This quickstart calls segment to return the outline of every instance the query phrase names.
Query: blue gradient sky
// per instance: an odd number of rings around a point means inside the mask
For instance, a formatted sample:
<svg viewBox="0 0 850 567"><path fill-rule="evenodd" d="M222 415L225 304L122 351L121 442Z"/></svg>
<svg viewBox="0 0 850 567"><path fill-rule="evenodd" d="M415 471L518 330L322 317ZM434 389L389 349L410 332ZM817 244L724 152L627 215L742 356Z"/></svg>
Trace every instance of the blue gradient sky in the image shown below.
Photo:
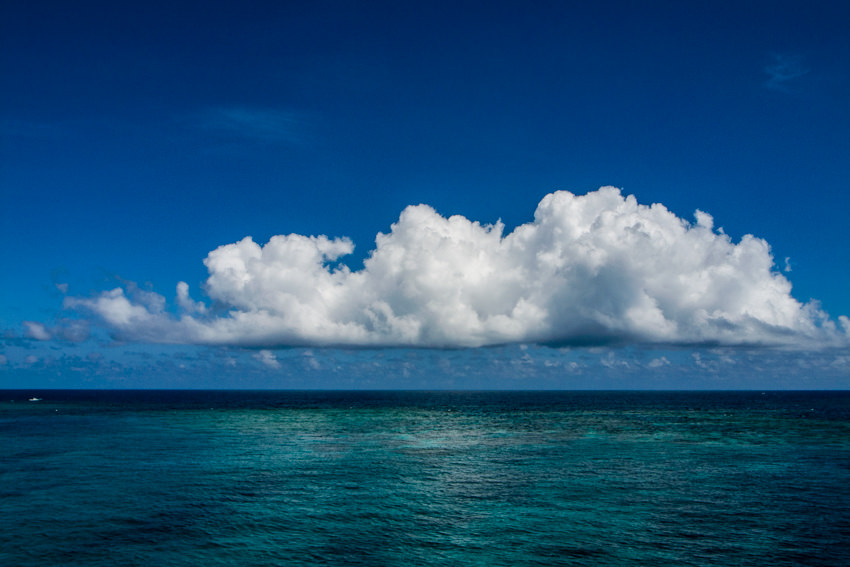
<svg viewBox="0 0 850 567"><path fill-rule="evenodd" d="M483 223L504 222L507 231L530 220L541 197L560 188L580 195L611 184L645 204L661 203L681 218L692 219L696 208L708 212L735 242L748 233L767 240L798 301L816 300L833 319L850 312L850 4L844 2L247 2L147 2L138 6L112 2L6 2L0 13L0 267L0 385L304 387L756 387L850 387L850 359L846 348L815 353L710 349L549 349L532 345L456 351L295 349L267 350L117 343L95 324L86 340L41 340L25 320L52 326L58 320L81 317L63 310L63 295L90 296L128 281L172 299L179 280L198 292L207 274L202 261L209 251L249 235L260 244L277 234L348 236L357 246L346 262L354 270L407 205L427 203L443 216L458 214ZM717 370L732 356L736 370ZM785 376L789 364L805 370Z"/></svg>

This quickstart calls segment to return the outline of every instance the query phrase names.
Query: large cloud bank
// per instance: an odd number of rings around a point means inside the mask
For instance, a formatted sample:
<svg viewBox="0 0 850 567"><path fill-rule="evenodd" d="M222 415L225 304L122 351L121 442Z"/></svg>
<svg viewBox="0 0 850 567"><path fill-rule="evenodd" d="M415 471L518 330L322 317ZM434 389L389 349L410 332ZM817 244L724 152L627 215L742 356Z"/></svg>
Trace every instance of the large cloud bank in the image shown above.
<svg viewBox="0 0 850 567"><path fill-rule="evenodd" d="M177 310L169 309L162 295L118 287L91 298L66 297L65 307L95 313L120 339L141 341L252 346L361 346L470 347L520 342L567 345L636 342L674 344L848 345L849 319L840 316L841 330L813 304L801 304L790 295L791 283L777 271L767 242L749 235L736 244L714 226L710 215L697 211L694 225L678 217L659 204L646 206L608 186L583 196L561 191L543 197L532 221L505 235L503 224L483 225L461 216L444 217L425 204L406 208L388 234L378 234L375 247L360 270L352 271L338 260L354 250L350 239L296 235L276 236L262 247L249 238L215 249L203 260L210 274L204 287L211 304L193 301L184 281L177 285Z"/></svg>

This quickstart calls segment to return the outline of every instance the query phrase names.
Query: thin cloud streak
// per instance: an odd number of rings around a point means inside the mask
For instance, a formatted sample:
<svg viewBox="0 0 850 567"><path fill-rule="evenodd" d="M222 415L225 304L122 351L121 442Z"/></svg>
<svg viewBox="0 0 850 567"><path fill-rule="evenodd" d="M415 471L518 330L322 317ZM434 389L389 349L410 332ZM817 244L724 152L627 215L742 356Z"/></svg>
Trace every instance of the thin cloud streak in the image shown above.
<svg viewBox="0 0 850 567"><path fill-rule="evenodd" d="M768 76L765 86L771 90L787 92L791 83L809 73L809 69L804 65L802 57L798 55L784 54L773 54L771 63L764 67L764 71Z"/></svg>
<svg viewBox="0 0 850 567"><path fill-rule="evenodd" d="M298 143L302 139L301 126L301 120L298 114L294 112L276 109L254 108L245 106L212 107L197 115L196 123L199 128L222 135L268 143Z"/></svg>

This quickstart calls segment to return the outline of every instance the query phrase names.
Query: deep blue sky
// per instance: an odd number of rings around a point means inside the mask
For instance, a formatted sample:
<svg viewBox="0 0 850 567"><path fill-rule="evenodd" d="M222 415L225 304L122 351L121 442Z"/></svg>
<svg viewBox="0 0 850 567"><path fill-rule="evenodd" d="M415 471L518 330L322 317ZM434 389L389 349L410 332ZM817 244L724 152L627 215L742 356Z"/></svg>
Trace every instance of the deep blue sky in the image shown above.
<svg viewBox="0 0 850 567"><path fill-rule="evenodd" d="M187 281L196 297L207 273L202 261L209 251L249 235L262 244L275 234L349 236L358 247L347 262L354 270L406 205L427 203L443 215L459 214L486 224L501 219L509 229L530 220L541 197L560 188L580 194L611 184L645 204L658 202L688 221L696 209L707 211L735 242L748 233L766 240L799 301L817 300L830 316L850 315L850 7L847 2L249 2L245 3L191 2L4 2L0 12L0 330L5 330L0 386L59 376L58 386L84 381L80 361L116 359L110 380L132 375L133 364L118 350L135 348L167 362L146 368L148 384L167 385L178 355L164 347L113 345L100 332L84 343L28 339L23 320L51 324L64 316L62 287L74 296L90 296L129 280L172 299L176 282ZM225 377L234 357L262 361L256 352L233 351L222 364L200 368L198 358L220 356L207 348L185 347L187 385L216 385L197 376L204 372ZM826 385L850 385L845 349L843 365ZM430 370L441 359L435 352L412 352ZM504 349L451 356L511 358ZM357 361L402 354L355 351ZM265 374L240 384L265 386L277 384ZM701 366L681 370L693 385ZM639 355L630 351L615 353L628 361ZM321 351L299 357L344 355ZM706 360L679 352L684 361ZM551 377L541 385L564 385Z"/></svg>

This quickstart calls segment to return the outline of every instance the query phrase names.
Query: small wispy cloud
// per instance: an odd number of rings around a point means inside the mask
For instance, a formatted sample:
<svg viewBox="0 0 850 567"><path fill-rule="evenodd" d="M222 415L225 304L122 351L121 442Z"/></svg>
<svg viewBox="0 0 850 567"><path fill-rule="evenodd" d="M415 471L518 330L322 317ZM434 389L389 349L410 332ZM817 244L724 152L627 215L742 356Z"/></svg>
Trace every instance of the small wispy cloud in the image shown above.
<svg viewBox="0 0 850 567"><path fill-rule="evenodd" d="M254 358L266 366L273 369L278 369L282 366L274 354L274 353L269 350L261 350L254 354Z"/></svg>
<svg viewBox="0 0 850 567"><path fill-rule="evenodd" d="M203 130L228 136L268 143L298 143L303 139L300 115L294 112L285 110L257 108L244 106L210 107L197 115L197 125Z"/></svg>
<svg viewBox="0 0 850 567"><path fill-rule="evenodd" d="M768 77L765 84L768 89L778 91L787 91L792 82L809 73L809 69L804 63L802 56L794 54L773 54L770 62L763 68Z"/></svg>
<svg viewBox="0 0 850 567"><path fill-rule="evenodd" d="M37 322L25 321L23 323L26 329L26 336L33 339L41 341L49 340L53 337L51 335L43 324Z"/></svg>
<svg viewBox="0 0 850 567"><path fill-rule="evenodd" d="M81 342L89 338L90 332L88 321L77 319L70 319L64 318L58 320L55 325L48 327L42 323L30 321L23 321L24 330L24 337L38 341L60 340L70 342Z"/></svg>

